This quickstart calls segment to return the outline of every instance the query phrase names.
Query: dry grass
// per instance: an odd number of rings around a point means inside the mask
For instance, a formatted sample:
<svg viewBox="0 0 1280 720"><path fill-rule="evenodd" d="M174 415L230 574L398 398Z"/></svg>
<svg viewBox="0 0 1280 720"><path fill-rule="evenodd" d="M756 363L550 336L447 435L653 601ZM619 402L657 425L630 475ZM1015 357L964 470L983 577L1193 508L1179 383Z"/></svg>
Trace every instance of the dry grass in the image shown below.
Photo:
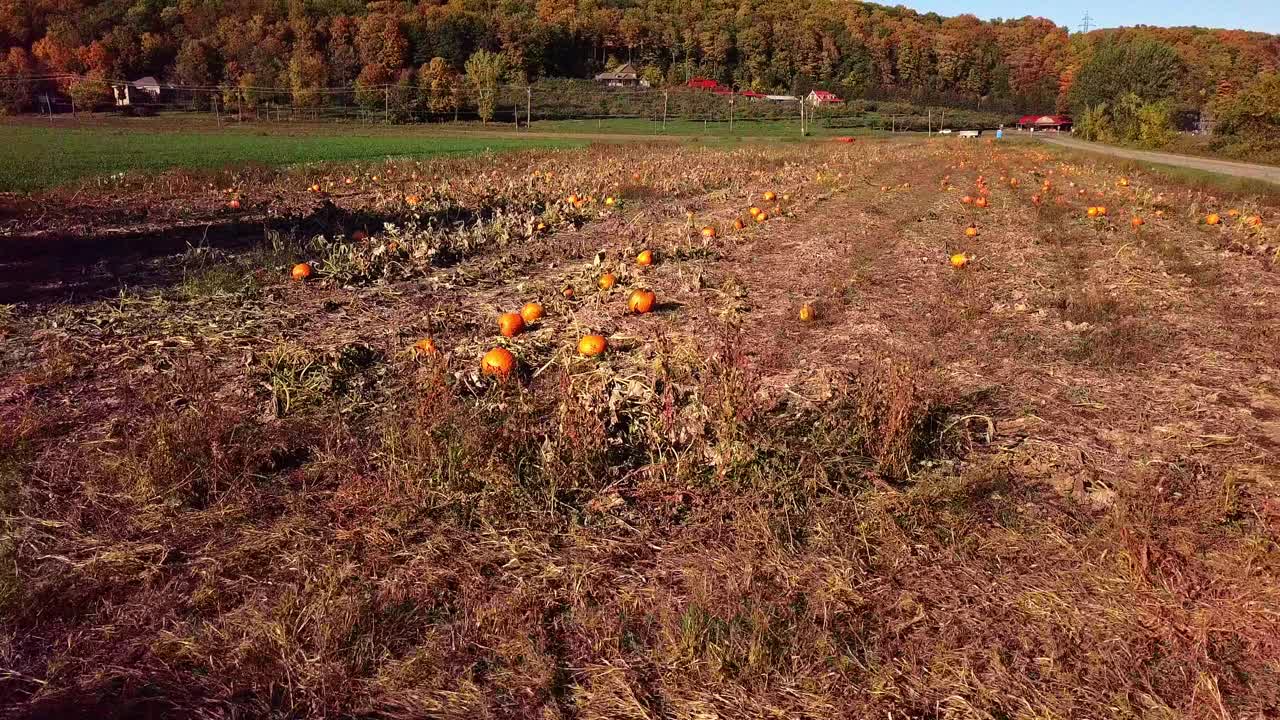
<svg viewBox="0 0 1280 720"><path fill-rule="evenodd" d="M189 249L155 245L100 259L136 290L70 283L86 274L15 254L6 273L62 273L0 313L0 704L6 717L707 718L711 717L1270 718L1280 706L1280 373L1274 351L1280 308L1270 256L1238 249L1273 242L1274 215L1259 230L1234 221L1213 229L1194 224L1213 197L1136 172L1122 189L1109 166L1055 159L1032 148L916 141L722 150L617 147L489 161L471 159L245 175L231 193L302 210L250 244L234 233ZM217 218L228 193L188 187L165 207L176 226ZM517 338L497 338L493 317L534 298L546 305L546 317ZM92 228L98 211L119 219L145 197L123 189L106 210L83 205L47 222ZM520 366L504 383L478 375L477 358L494 344L511 348ZM785 194L769 222L730 230L767 188ZM654 314L625 314L626 290L639 285L659 293ZM588 331L608 335L611 352L596 360L576 356L575 340ZM981 174L992 190L985 211L959 204ZM320 280L292 284L286 270L300 259L314 261ZM443 352L425 357L408 348L429 335ZM1112 219L1088 221L1081 208L1103 201ZM619 275L618 289L594 290L603 271ZM630 260L646 247L659 261L645 270ZM819 308L811 324L795 319L802 302ZM959 250L974 258L962 272L947 263ZM1148 218L1140 234L1128 228L1130 213Z"/></svg>

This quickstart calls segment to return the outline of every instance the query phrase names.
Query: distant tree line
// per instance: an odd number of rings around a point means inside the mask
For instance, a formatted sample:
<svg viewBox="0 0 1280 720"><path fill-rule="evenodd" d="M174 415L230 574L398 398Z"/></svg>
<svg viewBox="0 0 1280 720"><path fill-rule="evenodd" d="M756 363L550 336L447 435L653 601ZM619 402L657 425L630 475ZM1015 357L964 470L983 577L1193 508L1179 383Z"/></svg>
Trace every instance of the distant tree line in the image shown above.
<svg viewBox="0 0 1280 720"><path fill-rule="evenodd" d="M894 100L1009 112L1073 111L1087 134L1157 144L1184 112L1211 109L1228 132L1273 134L1276 130L1276 72L1280 67L1280 37L1244 31L1144 27L1073 34L1043 18L983 21L969 15L948 18L898 7L830 0L771 3L760 0L540 0L536 2L341 0L0 0L0 76L15 78L45 73L68 73L80 77L66 89L85 104L111 99L105 79L154 75L174 83L220 89L225 98L251 103L262 88L288 88L294 106L323 105L328 88L354 88L355 101L373 108L404 97L436 114L454 113L463 102L490 118L495 85L549 78L582 78L622 62L632 61L651 83L675 85L699 75L739 89L800 95L817 86L855 98ZM14 112L31 107L30 84L0 79L0 105Z"/></svg>

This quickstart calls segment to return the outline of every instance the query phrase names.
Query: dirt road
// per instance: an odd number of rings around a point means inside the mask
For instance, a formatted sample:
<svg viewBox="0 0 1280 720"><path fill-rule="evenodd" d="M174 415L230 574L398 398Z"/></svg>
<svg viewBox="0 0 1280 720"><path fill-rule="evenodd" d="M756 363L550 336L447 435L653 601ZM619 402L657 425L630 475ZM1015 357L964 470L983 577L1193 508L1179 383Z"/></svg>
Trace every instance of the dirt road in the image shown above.
<svg viewBox="0 0 1280 720"><path fill-rule="evenodd" d="M1254 179L1280 184L1280 167L1228 161L1169 153L1134 150L1069 138L1039 134L1038 139L1052 144L1134 160L1194 169L1238 177Z"/></svg>

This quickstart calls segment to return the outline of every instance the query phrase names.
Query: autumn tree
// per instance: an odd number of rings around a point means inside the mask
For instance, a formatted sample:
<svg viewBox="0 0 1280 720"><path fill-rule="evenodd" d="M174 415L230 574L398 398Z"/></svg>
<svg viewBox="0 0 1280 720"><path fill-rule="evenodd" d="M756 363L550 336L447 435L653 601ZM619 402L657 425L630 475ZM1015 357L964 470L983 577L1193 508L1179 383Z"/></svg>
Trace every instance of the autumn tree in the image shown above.
<svg viewBox="0 0 1280 720"><path fill-rule="evenodd" d="M418 76L418 84L420 96L427 111L432 114L440 114L454 109L452 100L453 86L457 84L456 74L442 57L434 57L426 64L421 67Z"/></svg>
<svg viewBox="0 0 1280 720"><path fill-rule="evenodd" d="M364 66L355 82L355 98L357 103L367 110L384 109L388 99L388 88L392 78L390 70L380 64L372 64Z"/></svg>
<svg viewBox="0 0 1280 720"><path fill-rule="evenodd" d="M501 53L495 53L480 49L466 61L465 72L467 81L474 91L478 113L484 125L492 118L495 110L497 86L507 72L507 58Z"/></svg>
<svg viewBox="0 0 1280 720"><path fill-rule="evenodd" d="M12 47L4 57L0 58L0 113L20 113L25 111L31 106L33 99L33 88L30 78L32 68L30 58L22 48Z"/></svg>
<svg viewBox="0 0 1280 720"><path fill-rule="evenodd" d="M328 83L328 67L322 55L310 46L299 45L295 50L289 64L289 81L294 105L302 107L314 107L320 105L324 98L323 92Z"/></svg>

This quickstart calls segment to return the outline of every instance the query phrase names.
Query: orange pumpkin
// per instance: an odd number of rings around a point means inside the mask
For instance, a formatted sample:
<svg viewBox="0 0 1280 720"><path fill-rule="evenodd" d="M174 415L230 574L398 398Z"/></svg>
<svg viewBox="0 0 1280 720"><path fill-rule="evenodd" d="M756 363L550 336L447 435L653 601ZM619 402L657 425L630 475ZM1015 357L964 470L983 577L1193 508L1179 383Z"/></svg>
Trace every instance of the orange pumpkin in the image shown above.
<svg viewBox="0 0 1280 720"><path fill-rule="evenodd" d="M412 207L417 205L421 202L421 198L417 195L408 195L405 200L408 205Z"/></svg>
<svg viewBox="0 0 1280 720"><path fill-rule="evenodd" d="M980 208L986 208L988 205L988 198L984 195L980 195L974 202L975 205Z"/></svg>
<svg viewBox="0 0 1280 720"><path fill-rule="evenodd" d="M762 196L764 202L769 203L774 202L777 196L773 191L765 191Z"/></svg>
<svg viewBox="0 0 1280 720"><path fill-rule="evenodd" d="M963 253L958 253L950 256L950 263L953 268L960 269L966 267L969 261L968 256Z"/></svg>
<svg viewBox="0 0 1280 720"><path fill-rule="evenodd" d="M609 207L615 206L616 202L615 198L611 196L605 198L604 204Z"/></svg>
<svg viewBox="0 0 1280 720"><path fill-rule="evenodd" d="M598 287L602 290L606 291L612 289L616 283L616 277L611 273L605 273L598 278Z"/></svg>
<svg viewBox="0 0 1280 720"><path fill-rule="evenodd" d="M309 189L311 192L316 193L320 192L321 189L319 184L312 184Z"/></svg>
<svg viewBox="0 0 1280 720"><path fill-rule="evenodd" d="M756 206L749 207L749 213L753 218L757 216L762 212L760 208Z"/></svg>
<svg viewBox="0 0 1280 720"><path fill-rule="evenodd" d="M514 313L502 313L498 319L498 324L501 335L508 338L514 337L522 332L524 328L524 320L520 314Z"/></svg>
<svg viewBox="0 0 1280 720"><path fill-rule="evenodd" d="M305 262L294 265L291 270L291 275L294 280L301 281L309 279L313 273L313 269L310 264Z"/></svg>
<svg viewBox="0 0 1280 720"><path fill-rule="evenodd" d="M734 222L733 226L735 230L742 230L746 227L741 218L736 218Z"/></svg>
<svg viewBox="0 0 1280 720"><path fill-rule="evenodd" d="M582 336L577 345L577 352L584 357L594 357L604 353L607 348L607 341L603 336L594 334Z"/></svg>
<svg viewBox="0 0 1280 720"><path fill-rule="evenodd" d="M973 199L970 195L966 195L961 198L962 204L968 205L973 203Z"/></svg>
<svg viewBox="0 0 1280 720"><path fill-rule="evenodd" d="M803 303L799 313L799 319L804 322L811 322L816 319L816 309L811 303Z"/></svg>
<svg viewBox="0 0 1280 720"><path fill-rule="evenodd" d="M1142 217L1134 216L1131 220L1131 225L1135 230L1145 224L1145 222Z"/></svg>
<svg viewBox="0 0 1280 720"><path fill-rule="evenodd" d="M1260 227L1263 225L1263 221L1261 217L1257 215L1254 215L1247 219L1247 224L1252 227Z"/></svg>
<svg viewBox="0 0 1280 720"><path fill-rule="evenodd" d="M536 302L529 302L522 307L519 314L525 324L533 324L538 322L543 315L543 306Z"/></svg>
<svg viewBox="0 0 1280 720"><path fill-rule="evenodd" d="M575 291L572 285L566 285L562 290L562 295L567 299L572 300L575 295Z"/></svg>
<svg viewBox="0 0 1280 720"><path fill-rule="evenodd" d="M1097 206L1097 216L1107 216L1107 208L1104 206Z"/></svg>
<svg viewBox="0 0 1280 720"><path fill-rule="evenodd" d="M1117 182L1119 186L1123 187L1127 187L1129 184L1129 180L1124 177L1120 177Z"/></svg>
<svg viewBox="0 0 1280 720"><path fill-rule="evenodd" d="M769 217L767 213L761 210L755 217L756 223L762 223L768 220Z"/></svg>
<svg viewBox="0 0 1280 720"><path fill-rule="evenodd" d="M630 293L627 303L628 311L637 314L644 314L652 311L656 301L656 296L653 291L646 289L637 289Z"/></svg>
<svg viewBox="0 0 1280 720"><path fill-rule="evenodd" d="M234 210L239 210L241 207L241 203L239 199L232 199L228 204L229 209Z"/></svg>
<svg viewBox="0 0 1280 720"><path fill-rule="evenodd" d="M710 239L716 237L717 233L715 226L706 226L702 228L701 233L702 237Z"/></svg>
<svg viewBox="0 0 1280 720"><path fill-rule="evenodd" d="M971 238L978 236L978 230L975 226L971 225L966 228L964 232L966 236Z"/></svg>
<svg viewBox="0 0 1280 720"><path fill-rule="evenodd" d="M636 264L643 267L651 266L653 262L653 254L651 250L646 249L639 253L636 258Z"/></svg>
<svg viewBox="0 0 1280 720"><path fill-rule="evenodd" d="M1091 206L1087 208L1086 213L1089 218L1096 218L1099 213L1097 207Z"/></svg>
<svg viewBox="0 0 1280 720"><path fill-rule="evenodd" d="M483 374L504 377L510 374L515 365L515 357L505 348L498 347L490 350L482 357L481 366Z"/></svg>
<svg viewBox="0 0 1280 720"><path fill-rule="evenodd" d="M1208 225L1218 225L1220 222L1220 218L1218 214L1214 213L1211 213L1205 217L1205 223Z"/></svg>
<svg viewBox="0 0 1280 720"><path fill-rule="evenodd" d="M414 343L413 348L414 353L418 355L435 355L438 351L437 347L432 339L428 338L423 338Z"/></svg>

